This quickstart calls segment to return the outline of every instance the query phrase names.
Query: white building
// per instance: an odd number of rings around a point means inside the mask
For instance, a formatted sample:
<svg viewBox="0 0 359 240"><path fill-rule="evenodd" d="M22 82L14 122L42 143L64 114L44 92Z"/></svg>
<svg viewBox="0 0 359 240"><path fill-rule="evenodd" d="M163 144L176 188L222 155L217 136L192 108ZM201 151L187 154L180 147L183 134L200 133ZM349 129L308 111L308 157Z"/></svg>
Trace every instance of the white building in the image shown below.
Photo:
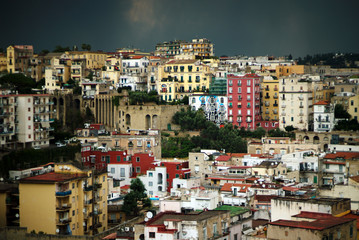
<svg viewBox="0 0 359 240"><path fill-rule="evenodd" d="M248 205L250 201L254 194L254 192L251 188L251 184L241 184L225 183L221 189L221 196L223 204L229 205L246 206Z"/></svg>
<svg viewBox="0 0 359 240"><path fill-rule="evenodd" d="M52 107L53 103L50 99L50 95L46 94L29 94L27 95L23 94L21 95L17 95L17 106L16 110L17 114L17 118L16 120L18 123L16 129L18 138L18 142L22 143L24 147L49 147L50 139L54 138L49 134L54 129L49 125L54 121L53 116L53 111Z"/></svg>
<svg viewBox="0 0 359 240"><path fill-rule="evenodd" d="M217 124L222 124L226 122L227 120L227 112L228 100L227 96L223 95L217 95L219 96L214 95L202 94L193 94L189 96L189 106L190 104L192 110L196 111L200 109L204 111L207 120L211 121Z"/></svg>
<svg viewBox="0 0 359 240"><path fill-rule="evenodd" d="M308 167L313 165L313 169L318 169L318 157L314 156L314 155L313 151L309 150L305 151L300 151L282 155L281 160L287 167L289 169L292 171L299 171L300 169L300 164L303 163L308 163ZM309 156L313 156L314 157L309 157Z"/></svg>
<svg viewBox="0 0 359 240"><path fill-rule="evenodd" d="M167 194L166 189L167 191L167 187L166 174L167 174L166 167L156 167L152 170L148 170L146 174L147 175L142 175L138 177L143 183L147 191L147 195L151 198L156 198L164 196Z"/></svg>
<svg viewBox="0 0 359 240"><path fill-rule="evenodd" d="M280 117L279 127L284 130L286 126L292 126L301 129L309 130L309 123L312 119L312 106L313 102L312 89L312 84L311 80L303 79L300 77L295 76L291 76L286 78L280 79L280 86L279 90L280 95L279 108L279 119Z"/></svg>
<svg viewBox="0 0 359 240"><path fill-rule="evenodd" d="M136 90L145 91L147 87L147 68L149 64L149 61L147 57L143 57L139 58L138 57L134 57L130 59L122 59L122 72L118 86L119 87L131 87L131 90L136 91Z"/></svg>
<svg viewBox="0 0 359 240"><path fill-rule="evenodd" d="M335 125L334 110L334 106L329 102L325 101L321 101L314 104L314 114L313 118L314 126L314 132L328 132L332 131Z"/></svg>
<svg viewBox="0 0 359 240"><path fill-rule="evenodd" d="M120 186L122 187L126 185L130 185L131 184L132 168L132 163L124 163L120 162L122 163L110 164L108 164L107 167L108 175L114 179L116 180L120 180Z"/></svg>

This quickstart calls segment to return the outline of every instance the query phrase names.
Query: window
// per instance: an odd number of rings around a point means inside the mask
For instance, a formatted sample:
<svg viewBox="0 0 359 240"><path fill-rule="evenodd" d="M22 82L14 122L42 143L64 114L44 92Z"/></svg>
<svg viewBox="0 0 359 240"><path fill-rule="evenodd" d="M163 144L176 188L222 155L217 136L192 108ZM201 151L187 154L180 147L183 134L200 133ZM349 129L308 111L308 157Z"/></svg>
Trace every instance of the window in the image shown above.
<svg viewBox="0 0 359 240"><path fill-rule="evenodd" d="M111 168L111 174L115 174L115 168Z"/></svg>
<svg viewBox="0 0 359 240"><path fill-rule="evenodd" d="M229 93L232 93L233 91L232 87L229 88Z"/></svg>
<svg viewBox="0 0 359 240"><path fill-rule="evenodd" d="M136 167L136 173L140 173L141 169L140 167Z"/></svg>
<svg viewBox="0 0 359 240"><path fill-rule="evenodd" d="M156 236L155 237L155 232L149 232L149 237L151 238L155 238Z"/></svg>
<svg viewBox="0 0 359 240"><path fill-rule="evenodd" d="M153 182L150 181L149 184L149 186L153 186Z"/></svg>
<svg viewBox="0 0 359 240"><path fill-rule="evenodd" d="M151 172L149 172L149 177L153 177L153 173Z"/></svg>
<svg viewBox="0 0 359 240"><path fill-rule="evenodd" d="M247 93L251 93L251 87L247 87Z"/></svg>
<svg viewBox="0 0 359 240"><path fill-rule="evenodd" d="M110 156L106 156L106 163L110 163Z"/></svg>
<svg viewBox="0 0 359 240"><path fill-rule="evenodd" d="M75 216L75 210L72 211L72 216Z"/></svg>
<svg viewBox="0 0 359 240"><path fill-rule="evenodd" d="M32 111L31 110L31 108L28 108L28 112Z"/></svg>
<svg viewBox="0 0 359 240"><path fill-rule="evenodd" d="M238 88L238 93L241 93L241 87Z"/></svg>
<svg viewBox="0 0 359 240"><path fill-rule="evenodd" d="M179 178L179 174L176 174L175 177L178 178Z"/></svg>
<svg viewBox="0 0 359 240"><path fill-rule="evenodd" d="M75 183L72 183L72 189L76 188L75 187Z"/></svg>
<svg viewBox="0 0 359 240"><path fill-rule="evenodd" d="M29 122L31 119L30 115L28 118Z"/></svg>
<svg viewBox="0 0 359 240"><path fill-rule="evenodd" d="M136 157L136 162L140 162L140 157Z"/></svg>
<svg viewBox="0 0 359 240"><path fill-rule="evenodd" d="M120 177L125 177L125 168L120 168Z"/></svg>
<svg viewBox="0 0 359 240"><path fill-rule="evenodd" d="M120 162L121 160L121 156L117 156L117 162Z"/></svg>

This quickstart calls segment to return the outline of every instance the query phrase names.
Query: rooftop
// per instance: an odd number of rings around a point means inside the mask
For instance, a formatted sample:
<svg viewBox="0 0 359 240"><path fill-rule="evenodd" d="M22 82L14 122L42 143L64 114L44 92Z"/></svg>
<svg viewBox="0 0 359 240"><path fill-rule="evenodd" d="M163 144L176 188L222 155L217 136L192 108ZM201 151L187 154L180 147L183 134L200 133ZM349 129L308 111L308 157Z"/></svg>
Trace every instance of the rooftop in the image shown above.
<svg viewBox="0 0 359 240"><path fill-rule="evenodd" d="M327 159L333 159L342 158L346 160L357 159L359 158L359 152L335 152L337 153L332 153L326 154L324 158Z"/></svg>
<svg viewBox="0 0 359 240"><path fill-rule="evenodd" d="M73 180L75 179L87 177L87 175L85 174L64 173L63 173L62 173L51 172L47 173L30 177L24 178L20 180L20 183L48 183L63 182Z"/></svg>
<svg viewBox="0 0 359 240"><path fill-rule="evenodd" d="M215 210L223 210L230 211L230 215L231 217L234 216L242 214L251 210L245 208L236 206L223 205L221 206L216 208Z"/></svg>
<svg viewBox="0 0 359 240"><path fill-rule="evenodd" d="M316 198L312 198L294 197L277 197L272 200L284 201L297 202L302 202L316 204L333 205L339 203L339 202L350 201L350 199L348 198L322 198L324 197Z"/></svg>

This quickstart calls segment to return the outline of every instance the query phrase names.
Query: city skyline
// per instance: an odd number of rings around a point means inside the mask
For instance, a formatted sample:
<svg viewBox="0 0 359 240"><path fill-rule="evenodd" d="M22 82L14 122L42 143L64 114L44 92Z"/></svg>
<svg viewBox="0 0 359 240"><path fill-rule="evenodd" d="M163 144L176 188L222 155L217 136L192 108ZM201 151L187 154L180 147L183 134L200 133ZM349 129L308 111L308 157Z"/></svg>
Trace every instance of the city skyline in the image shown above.
<svg viewBox="0 0 359 240"><path fill-rule="evenodd" d="M228 1L221 3L214 1L174 1L152 0L114 1L99 2L91 1L81 1L71 2L67 0L55 5L51 2L35 1L30 3L21 0L16 2L6 1L2 4L5 10L0 17L1 22L8 23L3 26L3 36L0 40L0 47L4 49L11 44L29 44L34 46L36 52L46 49L52 51L56 45L73 47L75 45L80 48L82 43L87 43L91 45L93 50L113 51L117 48L134 47L146 51L154 51L156 44L164 41L181 40L189 41L193 38L207 38L215 44L215 52L216 56L241 54L248 55L267 55L282 56L291 54L296 58L311 54L333 52L359 52L359 46L355 43L359 35L359 31L355 26L357 22L355 11L359 5L358 1L347 1L343 4L336 1L276 1L275 3L266 1L247 2L239 1Z"/></svg>

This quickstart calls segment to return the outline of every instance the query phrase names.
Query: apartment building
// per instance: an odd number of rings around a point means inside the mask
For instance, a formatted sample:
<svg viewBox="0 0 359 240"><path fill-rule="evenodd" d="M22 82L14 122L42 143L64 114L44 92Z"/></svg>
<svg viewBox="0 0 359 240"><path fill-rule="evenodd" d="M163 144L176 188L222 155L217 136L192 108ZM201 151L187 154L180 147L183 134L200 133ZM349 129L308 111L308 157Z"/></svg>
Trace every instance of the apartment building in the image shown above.
<svg viewBox="0 0 359 240"><path fill-rule="evenodd" d="M66 60L61 57L59 58L55 58L51 67L47 68L45 71L45 88L50 91L59 90L64 86L70 78L71 76L71 67Z"/></svg>
<svg viewBox="0 0 359 240"><path fill-rule="evenodd" d="M12 149L18 146L23 148L36 147L44 147L49 146L50 141L53 137L49 134L54 130L50 124L54 121L53 116L53 102L50 101L50 95L46 94L12 94L8 91L3 91L0 97L0 133L1 147L3 148Z"/></svg>
<svg viewBox="0 0 359 240"><path fill-rule="evenodd" d="M50 124L54 122L53 113L53 103L50 99L50 95L46 94L30 94L28 95L17 95L17 119L19 123L16 129L17 130L18 142L23 144L23 148L32 147L45 147L49 146L50 142L53 137L49 134L54 130Z"/></svg>
<svg viewBox="0 0 359 240"><path fill-rule="evenodd" d="M355 119L359 121L359 110L358 112L359 106L359 94L356 95L351 97L349 97L348 102L348 108L347 110L350 115L351 115L352 119Z"/></svg>
<svg viewBox="0 0 359 240"><path fill-rule="evenodd" d="M193 59L181 60L172 60L163 65L163 66L159 71L159 77L160 81L158 81L157 89L159 90L159 94L162 100L170 102L174 100L181 99L186 96L193 92L206 92L209 88L212 77L211 76L210 67L204 64L199 60Z"/></svg>
<svg viewBox="0 0 359 240"><path fill-rule="evenodd" d="M289 76L294 74L299 75L308 74L312 71L311 70L310 66L304 65L289 65L286 64L282 65L276 66L276 74L277 78L279 78Z"/></svg>
<svg viewBox="0 0 359 240"><path fill-rule="evenodd" d="M334 111L334 107L330 102L324 101L320 101L314 104L313 120L314 124L314 132L329 132L333 130L335 125Z"/></svg>
<svg viewBox="0 0 359 240"><path fill-rule="evenodd" d="M214 56L214 44L209 40L205 38L200 38L202 39L194 39L193 38L191 42L184 42L180 43L181 53L183 55L192 55L196 56L205 57Z"/></svg>
<svg viewBox="0 0 359 240"><path fill-rule="evenodd" d="M293 77L284 78L280 79L280 84L279 89L280 99L279 116L280 118L279 127L284 130L286 126L291 126L295 127L299 129L309 130L311 128L313 117L312 112L313 114L312 106L313 108L312 84L310 80L304 79L300 77L292 76Z"/></svg>
<svg viewBox="0 0 359 240"><path fill-rule="evenodd" d="M202 109L205 115L207 120L216 123L217 125L224 124L227 120L227 113L228 99L226 95L217 95L201 94L197 94L195 93L189 96L189 106L190 104L192 110L195 111Z"/></svg>
<svg viewBox="0 0 359 240"><path fill-rule="evenodd" d="M127 58L122 59L122 72L119 80L118 87L129 87L134 91L138 90L141 91L145 91L147 87L147 68L149 65L149 61L147 57L143 56L133 56L133 57L126 59Z"/></svg>
<svg viewBox="0 0 359 240"><path fill-rule="evenodd" d="M31 45L10 45L7 49L7 69L8 73L24 73L24 75L29 76L31 75L31 72L29 72L30 60L33 56L34 52L33 46Z"/></svg>
<svg viewBox="0 0 359 240"><path fill-rule="evenodd" d="M168 182L166 181L167 171L166 167L161 166L159 167L155 167L151 169L147 170L145 174L138 177L143 183L147 191L146 192L149 198L157 199L157 201L159 197L163 197L167 195Z"/></svg>
<svg viewBox="0 0 359 240"><path fill-rule="evenodd" d="M220 210L209 210L211 211L206 211L187 213L163 212L158 214L147 222L145 223L140 223L135 225L135 239L184 239L188 238L199 239L229 239L230 215L230 211Z"/></svg>
<svg viewBox="0 0 359 240"><path fill-rule="evenodd" d="M159 56L167 58L171 58L177 55L181 54L181 43L185 43L185 41L181 40L175 40L173 41L160 43L156 44L154 56Z"/></svg>
<svg viewBox="0 0 359 240"><path fill-rule="evenodd" d="M257 122L261 120L260 111L260 81L261 77L255 74L238 75L230 74L227 75L228 81L228 90L227 94L228 98L228 121L235 126L242 127L253 130L256 128Z"/></svg>
<svg viewBox="0 0 359 240"><path fill-rule="evenodd" d="M88 170L78 168L70 164L62 163L56 164L53 172L21 179L19 184L20 204L20 227L26 227L28 232L35 231L37 232L42 231L48 234L73 235L93 235L107 230L107 172ZM33 219L36 215L36 220Z"/></svg>
<svg viewBox="0 0 359 240"><path fill-rule="evenodd" d="M0 72L7 71L7 57L5 53L0 53Z"/></svg>
<svg viewBox="0 0 359 240"><path fill-rule="evenodd" d="M278 121L279 119L279 80L272 77L264 77L264 78L261 84L262 102L262 119L266 121L272 120L273 121Z"/></svg>

